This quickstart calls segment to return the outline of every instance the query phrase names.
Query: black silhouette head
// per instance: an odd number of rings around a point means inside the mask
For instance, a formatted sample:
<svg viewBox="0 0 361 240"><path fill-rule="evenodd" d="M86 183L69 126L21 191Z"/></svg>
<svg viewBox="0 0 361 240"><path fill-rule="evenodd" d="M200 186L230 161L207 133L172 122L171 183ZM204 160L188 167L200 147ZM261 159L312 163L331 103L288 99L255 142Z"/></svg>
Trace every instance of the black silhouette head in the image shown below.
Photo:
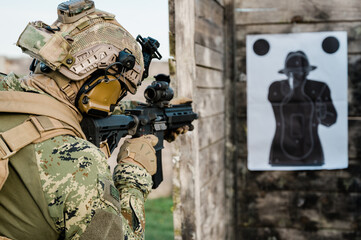
<svg viewBox="0 0 361 240"><path fill-rule="evenodd" d="M295 52L290 52L287 56L285 62L285 68L278 72L284 74L289 75L290 73L297 74L302 73L307 76L309 72L316 69L318 67L314 66L310 66L308 59L306 55L303 51L299 51Z"/></svg>

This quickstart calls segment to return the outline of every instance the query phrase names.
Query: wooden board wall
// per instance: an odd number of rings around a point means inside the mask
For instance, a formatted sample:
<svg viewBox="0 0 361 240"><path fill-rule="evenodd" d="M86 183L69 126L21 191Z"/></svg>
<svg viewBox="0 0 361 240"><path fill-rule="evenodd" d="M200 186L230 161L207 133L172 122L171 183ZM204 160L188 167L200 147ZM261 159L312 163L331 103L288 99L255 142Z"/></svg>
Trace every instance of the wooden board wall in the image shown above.
<svg viewBox="0 0 361 240"><path fill-rule="evenodd" d="M233 227L229 228L232 214L230 207L234 199L232 194L226 194L227 186L232 188L229 192L233 192L232 180L226 180L228 163L225 157L225 146L228 139L226 135L226 104L228 100L226 92L226 60L229 56L226 53L225 27L227 19L225 15L228 0L169 0L170 12L170 36L174 59L170 62L174 72L173 77L176 81L176 92L178 96L187 96L193 99L195 111L200 115L195 125L195 129L191 135L180 138L179 145L180 160L176 164L176 175L174 192L175 210L174 214L175 224L175 239L232 239Z"/></svg>
<svg viewBox="0 0 361 240"><path fill-rule="evenodd" d="M236 57L238 77L237 90L237 114L238 124L237 128L238 170L239 176L237 180L238 191L237 198L237 223L238 239L275 239L279 240L288 239L300 240L317 239L361 239L361 150L361 11L361 5L359 0L346 0L342 1L332 0L301 0L297 1L281 0L236 0L235 14L236 30ZM340 30L348 32L349 90L349 168L344 170L323 171L265 172L250 172L247 168L247 132L246 89L247 83L245 41L247 34L260 34L332 31Z"/></svg>

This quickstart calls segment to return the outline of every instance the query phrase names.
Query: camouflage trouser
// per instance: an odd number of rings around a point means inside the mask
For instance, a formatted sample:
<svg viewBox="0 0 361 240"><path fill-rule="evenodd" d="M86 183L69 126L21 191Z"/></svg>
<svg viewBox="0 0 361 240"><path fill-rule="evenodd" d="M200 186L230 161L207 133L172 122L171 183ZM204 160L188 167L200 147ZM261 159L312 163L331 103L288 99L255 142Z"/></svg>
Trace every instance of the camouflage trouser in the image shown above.
<svg viewBox="0 0 361 240"><path fill-rule="evenodd" d="M102 209L107 212L120 216L123 220L123 233L130 239L143 239L144 235L144 200L147 196L151 188L152 184L150 175L143 169L134 165L124 164L117 166L114 173L115 187L104 155L98 148L88 142L78 138L67 136L62 136L46 141L42 143L36 144L36 155L42 184L50 215L55 222L58 231L65 233L65 238L70 239L77 238L84 233L98 209ZM121 193L119 196L118 188Z"/></svg>

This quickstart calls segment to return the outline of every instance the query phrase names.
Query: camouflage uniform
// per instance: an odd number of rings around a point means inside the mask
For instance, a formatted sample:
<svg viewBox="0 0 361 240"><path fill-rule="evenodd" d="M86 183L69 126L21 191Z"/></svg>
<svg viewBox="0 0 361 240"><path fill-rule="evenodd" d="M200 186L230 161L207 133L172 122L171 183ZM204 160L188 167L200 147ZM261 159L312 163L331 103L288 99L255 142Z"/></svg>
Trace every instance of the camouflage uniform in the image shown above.
<svg viewBox="0 0 361 240"><path fill-rule="evenodd" d="M40 143L33 144L37 166L43 193L47 206L47 211L54 223L53 227L59 238L70 239L79 239L91 222L96 211L102 209L106 212L114 214L122 219L122 227L125 239L143 239L145 219L144 210L144 203L152 186L151 176L146 170L135 165L122 163L117 166L112 177L104 154L96 147L88 141L72 136L58 136ZM30 89L19 80L16 75L11 74L0 81L0 91L37 91L34 89ZM0 206L7 209L6 202L0 190ZM0 222L5 223L7 219L5 215L0 215ZM26 212L21 205L14 207L20 211ZM0 235L5 235L2 230L0 225ZM26 182L22 176L18 176ZM37 235L29 236L29 239ZM31 195L36 193L30 191Z"/></svg>

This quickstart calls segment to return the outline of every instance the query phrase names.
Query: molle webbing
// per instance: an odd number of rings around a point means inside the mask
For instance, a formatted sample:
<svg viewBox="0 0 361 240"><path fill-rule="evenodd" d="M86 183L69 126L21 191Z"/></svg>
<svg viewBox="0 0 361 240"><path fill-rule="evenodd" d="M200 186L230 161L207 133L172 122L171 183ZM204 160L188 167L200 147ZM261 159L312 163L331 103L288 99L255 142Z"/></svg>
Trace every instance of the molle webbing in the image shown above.
<svg viewBox="0 0 361 240"><path fill-rule="evenodd" d="M31 116L23 123L4 132L0 133L0 191L9 175L9 170L8 166L10 157L14 155L20 150L29 144L41 142L56 136L65 135L70 135L80 137L86 139L77 119L75 115L71 113L71 110L54 99L45 95L21 92L1 92L0 97L0 112L35 114L39 116Z"/></svg>
<svg viewBox="0 0 361 240"><path fill-rule="evenodd" d="M0 92L0 112L17 113L23 113L27 114L43 116L47 116L56 119L65 123L72 127L76 131L76 135L81 138L86 139L86 138L79 124L80 120L68 107L56 100L46 95L24 92L7 92Z"/></svg>
<svg viewBox="0 0 361 240"><path fill-rule="evenodd" d="M20 150L26 146L32 143L36 143L41 142L56 136L63 135L68 135L77 136L76 134L70 126L55 119L49 117L43 116L30 116L25 122L0 134L0 190L5 182L8 176L9 172L8 166L9 158L14 155Z"/></svg>

